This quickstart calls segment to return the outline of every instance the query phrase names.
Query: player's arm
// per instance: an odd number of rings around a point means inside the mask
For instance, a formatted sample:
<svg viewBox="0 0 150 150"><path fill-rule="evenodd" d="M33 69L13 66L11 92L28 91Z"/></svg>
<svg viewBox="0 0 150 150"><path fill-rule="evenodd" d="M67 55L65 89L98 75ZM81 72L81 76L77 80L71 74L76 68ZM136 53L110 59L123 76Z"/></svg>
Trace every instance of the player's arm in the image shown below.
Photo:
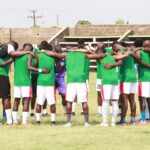
<svg viewBox="0 0 150 150"><path fill-rule="evenodd" d="M12 57L20 57L25 55L28 54L34 55L33 52L27 51L15 51L14 48L11 44L8 44L8 54Z"/></svg>
<svg viewBox="0 0 150 150"><path fill-rule="evenodd" d="M85 54L85 57L92 59L99 59L105 57L107 55L104 53L100 53L102 54Z"/></svg>
<svg viewBox="0 0 150 150"><path fill-rule="evenodd" d="M66 53L58 53L50 51L42 50L42 52L43 52L47 55L51 57L57 58L60 59L66 58Z"/></svg>
<svg viewBox="0 0 150 150"><path fill-rule="evenodd" d="M150 70L150 64L148 64L140 60L137 62L142 66L146 68L149 68Z"/></svg>
<svg viewBox="0 0 150 150"><path fill-rule="evenodd" d="M77 52L82 52L88 54L94 54L95 52L91 50L84 49L80 49L79 48L71 50Z"/></svg>
<svg viewBox="0 0 150 150"><path fill-rule="evenodd" d="M28 69L35 72L46 73L50 73L50 69L48 68L39 69L32 66L32 61L33 57L34 56L30 55L28 61Z"/></svg>
<svg viewBox="0 0 150 150"><path fill-rule="evenodd" d="M122 60L126 58L130 55L130 50L129 48L125 54L115 55L113 56L115 60Z"/></svg>
<svg viewBox="0 0 150 150"><path fill-rule="evenodd" d="M12 63L13 62L13 58L8 59L7 61L3 62L0 63L0 67L3 66L5 66Z"/></svg>
<svg viewBox="0 0 150 150"><path fill-rule="evenodd" d="M109 69L114 67L118 67L122 65L123 63L123 61L122 60L118 60L113 64L107 64L103 67L106 69Z"/></svg>

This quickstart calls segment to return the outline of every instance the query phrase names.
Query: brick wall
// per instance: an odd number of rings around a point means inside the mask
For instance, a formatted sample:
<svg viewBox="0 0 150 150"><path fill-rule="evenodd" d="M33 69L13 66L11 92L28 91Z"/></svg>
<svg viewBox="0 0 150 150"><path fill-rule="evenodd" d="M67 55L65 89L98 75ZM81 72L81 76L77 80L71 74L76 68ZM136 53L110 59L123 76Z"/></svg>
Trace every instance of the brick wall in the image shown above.
<svg viewBox="0 0 150 150"><path fill-rule="evenodd" d="M133 29L133 34L136 35L150 35L150 24L148 25L94 25L82 26L84 25L80 26L75 26L74 28L70 28L70 36L112 36L110 35L115 36L113 35L118 36L119 36L123 35L126 31L131 29L132 31Z"/></svg>
<svg viewBox="0 0 150 150"><path fill-rule="evenodd" d="M11 39L17 41L19 43L20 47L25 43L28 42L34 44L38 44L43 40L47 40L49 39L58 32L61 28L57 27L51 27L49 28L11 28L13 29L7 28L0 28L0 43L8 42Z"/></svg>

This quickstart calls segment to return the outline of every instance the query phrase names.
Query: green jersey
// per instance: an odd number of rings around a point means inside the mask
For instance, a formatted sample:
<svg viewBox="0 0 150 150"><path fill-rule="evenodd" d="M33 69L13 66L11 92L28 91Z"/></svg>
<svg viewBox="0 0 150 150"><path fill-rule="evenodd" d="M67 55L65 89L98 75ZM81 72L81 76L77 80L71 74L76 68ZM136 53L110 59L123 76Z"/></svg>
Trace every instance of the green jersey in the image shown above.
<svg viewBox="0 0 150 150"><path fill-rule="evenodd" d="M138 81L141 82L149 82L150 80L150 69L142 66L139 64L138 67ZM150 59L149 54L145 52L142 50L140 50L141 56L141 61L146 62L144 63L150 64Z"/></svg>
<svg viewBox="0 0 150 150"><path fill-rule="evenodd" d="M81 52L70 52L68 53L67 54L66 59L66 63L67 79L67 83L85 83L86 81L85 66L85 60L86 62L85 54Z"/></svg>
<svg viewBox="0 0 150 150"><path fill-rule="evenodd" d="M10 64L3 66L0 67L0 75L4 76L8 76L10 67ZM0 63L4 62L8 60L9 60L9 58L11 57L7 56L4 58L0 58Z"/></svg>
<svg viewBox="0 0 150 150"><path fill-rule="evenodd" d="M123 82L137 82L136 73L134 64L134 60L132 56L130 56L128 57L123 60L123 64L120 68L120 81ZM124 49L123 53L127 52L125 50Z"/></svg>
<svg viewBox="0 0 150 150"><path fill-rule="evenodd" d="M89 80L89 68L90 60L91 59L87 58L85 60L85 72L86 80Z"/></svg>
<svg viewBox="0 0 150 150"><path fill-rule="evenodd" d="M110 63L108 64L114 64L115 62L115 61L114 57L109 54L108 54L103 58L101 60L101 68L102 82L103 85L118 85L118 77L116 69L116 67L112 67L112 68L107 70L104 68L106 64Z"/></svg>
<svg viewBox="0 0 150 150"><path fill-rule="evenodd" d="M26 55L19 57L15 58L14 63L15 68L14 73L14 85L17 86L31 86L30 73L29 69L28 71L28 65L27 67L28 61L30 54L26 54Z"/></svg>
<svg viewBox="0 0 150 150"><path fill-rule="evenodd" d="M97 61L97 79L102 79L101 72L101 63L98 63Z"/></svg>
<svg viewBox="0 0 150 150"><path fill-rule="evenodd" d="M46 55L45 53L39 53L38 58L38 68L41 69L48 68L50 69L50 73L46 74L40 73L39 72L38 79L37 85L42 86L55 86L55 74L54 70L55 64L55 59Z"/></svg>
<svg viewBox="0 0 150 150"><path fill-rule="evenodd" d="M105 50L107 53L111 55L112 53L112 47L106 47Z"/></svg>

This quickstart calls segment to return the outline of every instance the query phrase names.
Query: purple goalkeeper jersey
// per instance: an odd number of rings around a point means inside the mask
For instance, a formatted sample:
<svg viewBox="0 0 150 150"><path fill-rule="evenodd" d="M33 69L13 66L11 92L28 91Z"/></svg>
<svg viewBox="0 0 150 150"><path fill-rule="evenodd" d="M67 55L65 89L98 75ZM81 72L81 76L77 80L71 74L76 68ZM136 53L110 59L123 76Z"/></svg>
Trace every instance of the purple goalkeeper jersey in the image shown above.
<svg viewBox="0 0 150 150"><path fill-rule="evenodd" d="M60 64L62 69L61 70L60 72L59 68L58 70L56 66L55 69L55 78L64 78L66 74L66 64L65 59L61 59L59 62Z"/></svg>

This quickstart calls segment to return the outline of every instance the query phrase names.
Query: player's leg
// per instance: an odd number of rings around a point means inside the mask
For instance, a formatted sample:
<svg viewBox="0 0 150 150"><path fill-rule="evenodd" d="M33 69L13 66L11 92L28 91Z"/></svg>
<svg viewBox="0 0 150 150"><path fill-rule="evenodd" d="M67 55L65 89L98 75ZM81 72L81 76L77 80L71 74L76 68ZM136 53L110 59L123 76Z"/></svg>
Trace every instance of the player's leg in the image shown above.
<svg viewBox="0 0 150 150"><path fill-rule="evenodd" d="M109 103L109 111L111 115L112 113L112 100L110 100Z"/></svg>
<svg viewBox="0 0 150 150"><path fill-rule="evenodd" d="M72 115L75 116L76 114L76 110L77 100L77 96L76 96L72 104Z"/></svg>
<svg viewBox="0 0 150 150"><path fill-rule="evenodd" d="M47 102L50 107L51 117L51 125L55 125L56 123L56 104L55 106L56 100L56 91L54 86L49 86L45 87L45 89Z"/></svg>
<svg viewBox="0 0 150 150"><path fill-rule="evenodd" d="M67 101L66 106L66 112L67 122L65 126L66 127L71 127L71 116L72 108L72 104L77 94L77 90L76 83L68 83L67 86L66 103Z"/></svg>
<svg viewBox="0 0 150 150"><path fill-rule="evenodd" d="M14 125L18 125L18 110L20 102L20 98L15 98L13 106L13 111L12 115L13 117L13 121Z"/></svg>
<svg viewBox="0 0 150 150"><path fill-rule="evenodd" d="M116 119L118 111L118 106L119 92L120 94L119 89L119 85L112 85L111 97L112 101L111 99L112 109L112 119L111 126L115 126L116 124Z"/></svg>
<svg viewBox="0 0 150 150"><path fill-rule="evenodd" d="M99 79L97 79L96 84L97 97L98 111L98 116L101 116L102 114L102 102L101 89L101 80Z"/></svg>
<svg viewBox="0 0 150 150"><path fill-rule="evenodd" d="M0 86L2 101L3 105L3 109L5 112L7 120L7 125L11 125L12 123L12 116L11 103L10 88L10 83L9 78L4 76L0 76L0 78L1 86L0 84L1 88Z"/></svg>
<svg viewBox="0 0 150 150"><path fill-rule="evenodd" d="M45 95L46 91L45 93L45 87L41 86L37 86L37 98L36 111L36 123L39 124L40 124L40 120L41 108L44 104L46 97L46 93Z"/></svg>
<svg viewBox="0 0 150 150"><path fill-rule="evenodd" d="M139 82L138 85L138 90L139 102L140 106L141 118L141 122L139 123L144 124L146 123L146 111L145 113L146 107L146 97L147 97L150 95L148 94L149 90L148 92L149 87L149 83L143 82Z"/></svg>
<svg viewBox="0 0 150 150"><path fill-rule="evenodd" d="M50 106L51 118L51 124L52 126L56 124L56 105L54 104Z"/></svg>
<svg viewBox="0 0 150 150"><path fill-rule="evenodd" d="M15 98L13 106L13 110L12 114L13 118L13 124L18 125L18 109L20 102L21 97L22 99L21 91L21 87L17 86L15 86L14 89L14 96Z"/></svg>
<svg viewBox="0 0 150 150"><path fill-rule="evenodd" d="M89 113L88 109L89 111L87 101L88 101L87 94L88 96L87 92L88 94L86 83L78 83L76 84L77 92L77 98L80 104L81 103L82 103L83 115L84 115L85 123L85 127L86 127L90 126L88 118L89 118Z"/></svg>
<svg viewBox="0 0 150 150"><path fill-rule="evenodd" d="M135 124L136 120L136 105L135 101L134 94L129 94L129 100L131 113L131 123Z"/></svg>
<svg viewBox="0 0 150 150"><path fill-rule="evenodd" d="M61 94L62 104L64 112L65 115L66 113L66 88L65 79L63 78L57 78L57 87L59 94L60 96Z"/></svg>
<svg viewBox="0 0 150 150"><path fill-rule="evenodd" d="M23 107L22 120L22 125L27 125L27 122L29 109L30 99L32 99L28 97L24 97L23 100Z"/></svg>
<svg viewBox="0 0 150 150"><path fill-rule="evenodd" d="M108 117L109 103L111 96L111 90L112 86L110 85L102 85L101 91L102 95L103 102L102 105L102 111L103 123L102 121L101 126L107 127L108 125Z"/></svg>
<svg viewBox="0 0 150 150"><path fill-rule="evenodd" d="M37 83L38 75L37 74L33 74L32 72L31 77L32 89L32 93L31 106L31 112L30 116L34 116L34 111L36 100L36 95L37 87Z"/></svg>
<svg viewBox="0 0 150 150"><path fill-rule="evenodd" d="M131 123L135 124L136 120L136 108L135 95L137 92L137 83L131 83L130 91L129 98L128 96L129 100L131 113Z"/></svg>
<svg viewBox="0 0 150 150"><path fill-rule="evenodd" d="M30 86L22 86L21 89L22 96L23 98L23 102L22 100L23 104L22 121L22 125L29 125L27 121L28 119L29 107L30 101L32 97L32 87Z"/></svg>
<svg viewBox="0 0 150 150"><path fill-rule="evenodd" d="M126 123L126 115L128 108L128 96L130 92L130 83L127 83L123 82L121 83L120 84L120 91L122 95L122 103L121 118L119 124L125 125Z"/></svg>
<svg viewBox="0 0 150 150"><path fill-rule="evenodd" d="M47 110L47 100L45 100L43 107L42 116L47 116L48 115Z"/></svg>
<svg viewBox="0 0 150 150"><path fill-rule="evenodd" d="M149 121L150 119L150 98L147 98L146 100L147 102L149 115Z"/></svg>

